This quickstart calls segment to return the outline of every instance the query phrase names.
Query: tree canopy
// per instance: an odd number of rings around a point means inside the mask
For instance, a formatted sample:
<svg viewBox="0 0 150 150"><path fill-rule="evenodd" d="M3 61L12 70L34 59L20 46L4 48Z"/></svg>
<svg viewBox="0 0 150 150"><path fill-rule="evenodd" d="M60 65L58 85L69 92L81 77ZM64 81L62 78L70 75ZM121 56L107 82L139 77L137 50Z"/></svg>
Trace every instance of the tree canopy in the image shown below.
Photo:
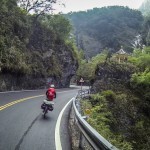
<svg viewBox="0 0 150 150"><path fill-rule="evenodd" d="M25 10L29 13L34 13L38 15L41 15L49 12L53 10L53 4L54 4L58 1L56 0L17 0L18 4L21 8Z"/></svg>
<svg viewBox="0 0 150 150"><path fill-rule="evenodd" d="M0 16L1 20L0 25L0 75L9 74L15 77L18 76L21 78L25 77L29 79L33 77L36 78L43 78L44 81L49 77L61 77L63 73L63 69L64 65L63 59L67 56L70 61L67 65L68 67L72 65L76 65L76 54L75 47L70 37L71 26L69 21L61 15L46 15L48 14L38 16L35 22L35 15L39 15L39 14L43 13L41 7L47 7L51 5L46 5L48 3L51 4L57 1L46 0L48 1L45 5L44 1L37 1L24 0L20 1L14 0L2 0L0 3ZM25 2L28 7L28 11L35 8L35 14L29 14L25 9ZM18 4L22 2L22 7L18 7L17 2ZM41 12L36 12L36 7L41 10ZM21 81L16 81L16 85L21 83ZM40 6L40 2L44 5ZM39 4L35 6L30 6L32 5ZM44 9L44 14L47 11ZM1 83L1 77L0 79L0 85ZM63 57L60 56L63 55Z"/></svg>

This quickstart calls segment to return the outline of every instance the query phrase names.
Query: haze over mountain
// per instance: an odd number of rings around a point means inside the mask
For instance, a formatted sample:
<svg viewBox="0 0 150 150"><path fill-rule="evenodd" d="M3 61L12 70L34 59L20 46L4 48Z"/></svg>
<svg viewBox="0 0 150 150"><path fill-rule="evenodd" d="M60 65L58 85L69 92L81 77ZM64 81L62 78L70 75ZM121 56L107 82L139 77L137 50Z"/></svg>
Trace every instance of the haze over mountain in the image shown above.
<svg viewBox="0 0 150 150"><path fill-rule="evenodd" d="M139 9L143 14L143 15L147 15L150 14L150 0L145 0L142 4Z"/></svg>

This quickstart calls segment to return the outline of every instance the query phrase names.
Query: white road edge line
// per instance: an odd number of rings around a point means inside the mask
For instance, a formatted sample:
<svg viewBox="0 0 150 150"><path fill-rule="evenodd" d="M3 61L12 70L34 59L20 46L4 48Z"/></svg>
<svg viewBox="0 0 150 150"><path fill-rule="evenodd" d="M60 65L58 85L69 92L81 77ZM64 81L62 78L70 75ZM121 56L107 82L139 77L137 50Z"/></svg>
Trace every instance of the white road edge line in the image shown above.
<svg viewBox="0 0 150 150"><path fill-rule="evenodd" d="M57 120L55 128L55 144L56 150L62 150L61 142L60 137L60 131L59 133L60 129L59 131L60 127L61 119L63 114L65 110L69 104L75 97L73 97L64 107L60 113Z"/></svg>

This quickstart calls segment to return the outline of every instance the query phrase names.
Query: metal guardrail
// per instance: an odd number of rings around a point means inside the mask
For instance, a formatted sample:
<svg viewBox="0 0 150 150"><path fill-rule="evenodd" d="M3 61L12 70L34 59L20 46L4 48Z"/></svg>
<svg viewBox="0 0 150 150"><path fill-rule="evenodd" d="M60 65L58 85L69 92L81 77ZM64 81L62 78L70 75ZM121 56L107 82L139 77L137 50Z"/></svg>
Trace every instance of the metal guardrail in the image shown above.
<svg viewBox="0 0 150 150"><path fill-rule="evenodd" d="M98 150L118 150L117 148L110 143L103 137L92 127L90 126L79 112L80 112L79 108L79 104L80 98L84 97L89 94L90 94L90 91L89 90L85 90L83 91L79 91L78 95L77 95L73 101L73 106L75 113L76 122L80 130L80 131L84 136L93 149Z"/></svg>

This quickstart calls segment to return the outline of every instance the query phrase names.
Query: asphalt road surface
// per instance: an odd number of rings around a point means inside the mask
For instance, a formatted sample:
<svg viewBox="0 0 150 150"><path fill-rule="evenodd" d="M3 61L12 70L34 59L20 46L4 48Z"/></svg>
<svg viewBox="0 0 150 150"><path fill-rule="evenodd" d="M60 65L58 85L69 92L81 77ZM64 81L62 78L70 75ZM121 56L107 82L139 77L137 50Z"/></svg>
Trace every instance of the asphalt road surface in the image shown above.
<svg viewBox="0 0 150 150"><path fill-rule="evenodd" d="M59 148L59 139L55 138L56 126L57 121L60 113L64 107L76 94L79 89L77 88L70 88L68 89L60 89L56 90L58 96L54 100L55 103L53 112L48 112L46 118L44 118L40 106L45 98L45 90L28 91L8 92L0 92L0 150L56 150L57 145ZM71 149L69 136L68 131L68 116L71 104L70 102L66 108L63 113L58 131L60 130L60 138L62 150L69 150Z"/></svg>

